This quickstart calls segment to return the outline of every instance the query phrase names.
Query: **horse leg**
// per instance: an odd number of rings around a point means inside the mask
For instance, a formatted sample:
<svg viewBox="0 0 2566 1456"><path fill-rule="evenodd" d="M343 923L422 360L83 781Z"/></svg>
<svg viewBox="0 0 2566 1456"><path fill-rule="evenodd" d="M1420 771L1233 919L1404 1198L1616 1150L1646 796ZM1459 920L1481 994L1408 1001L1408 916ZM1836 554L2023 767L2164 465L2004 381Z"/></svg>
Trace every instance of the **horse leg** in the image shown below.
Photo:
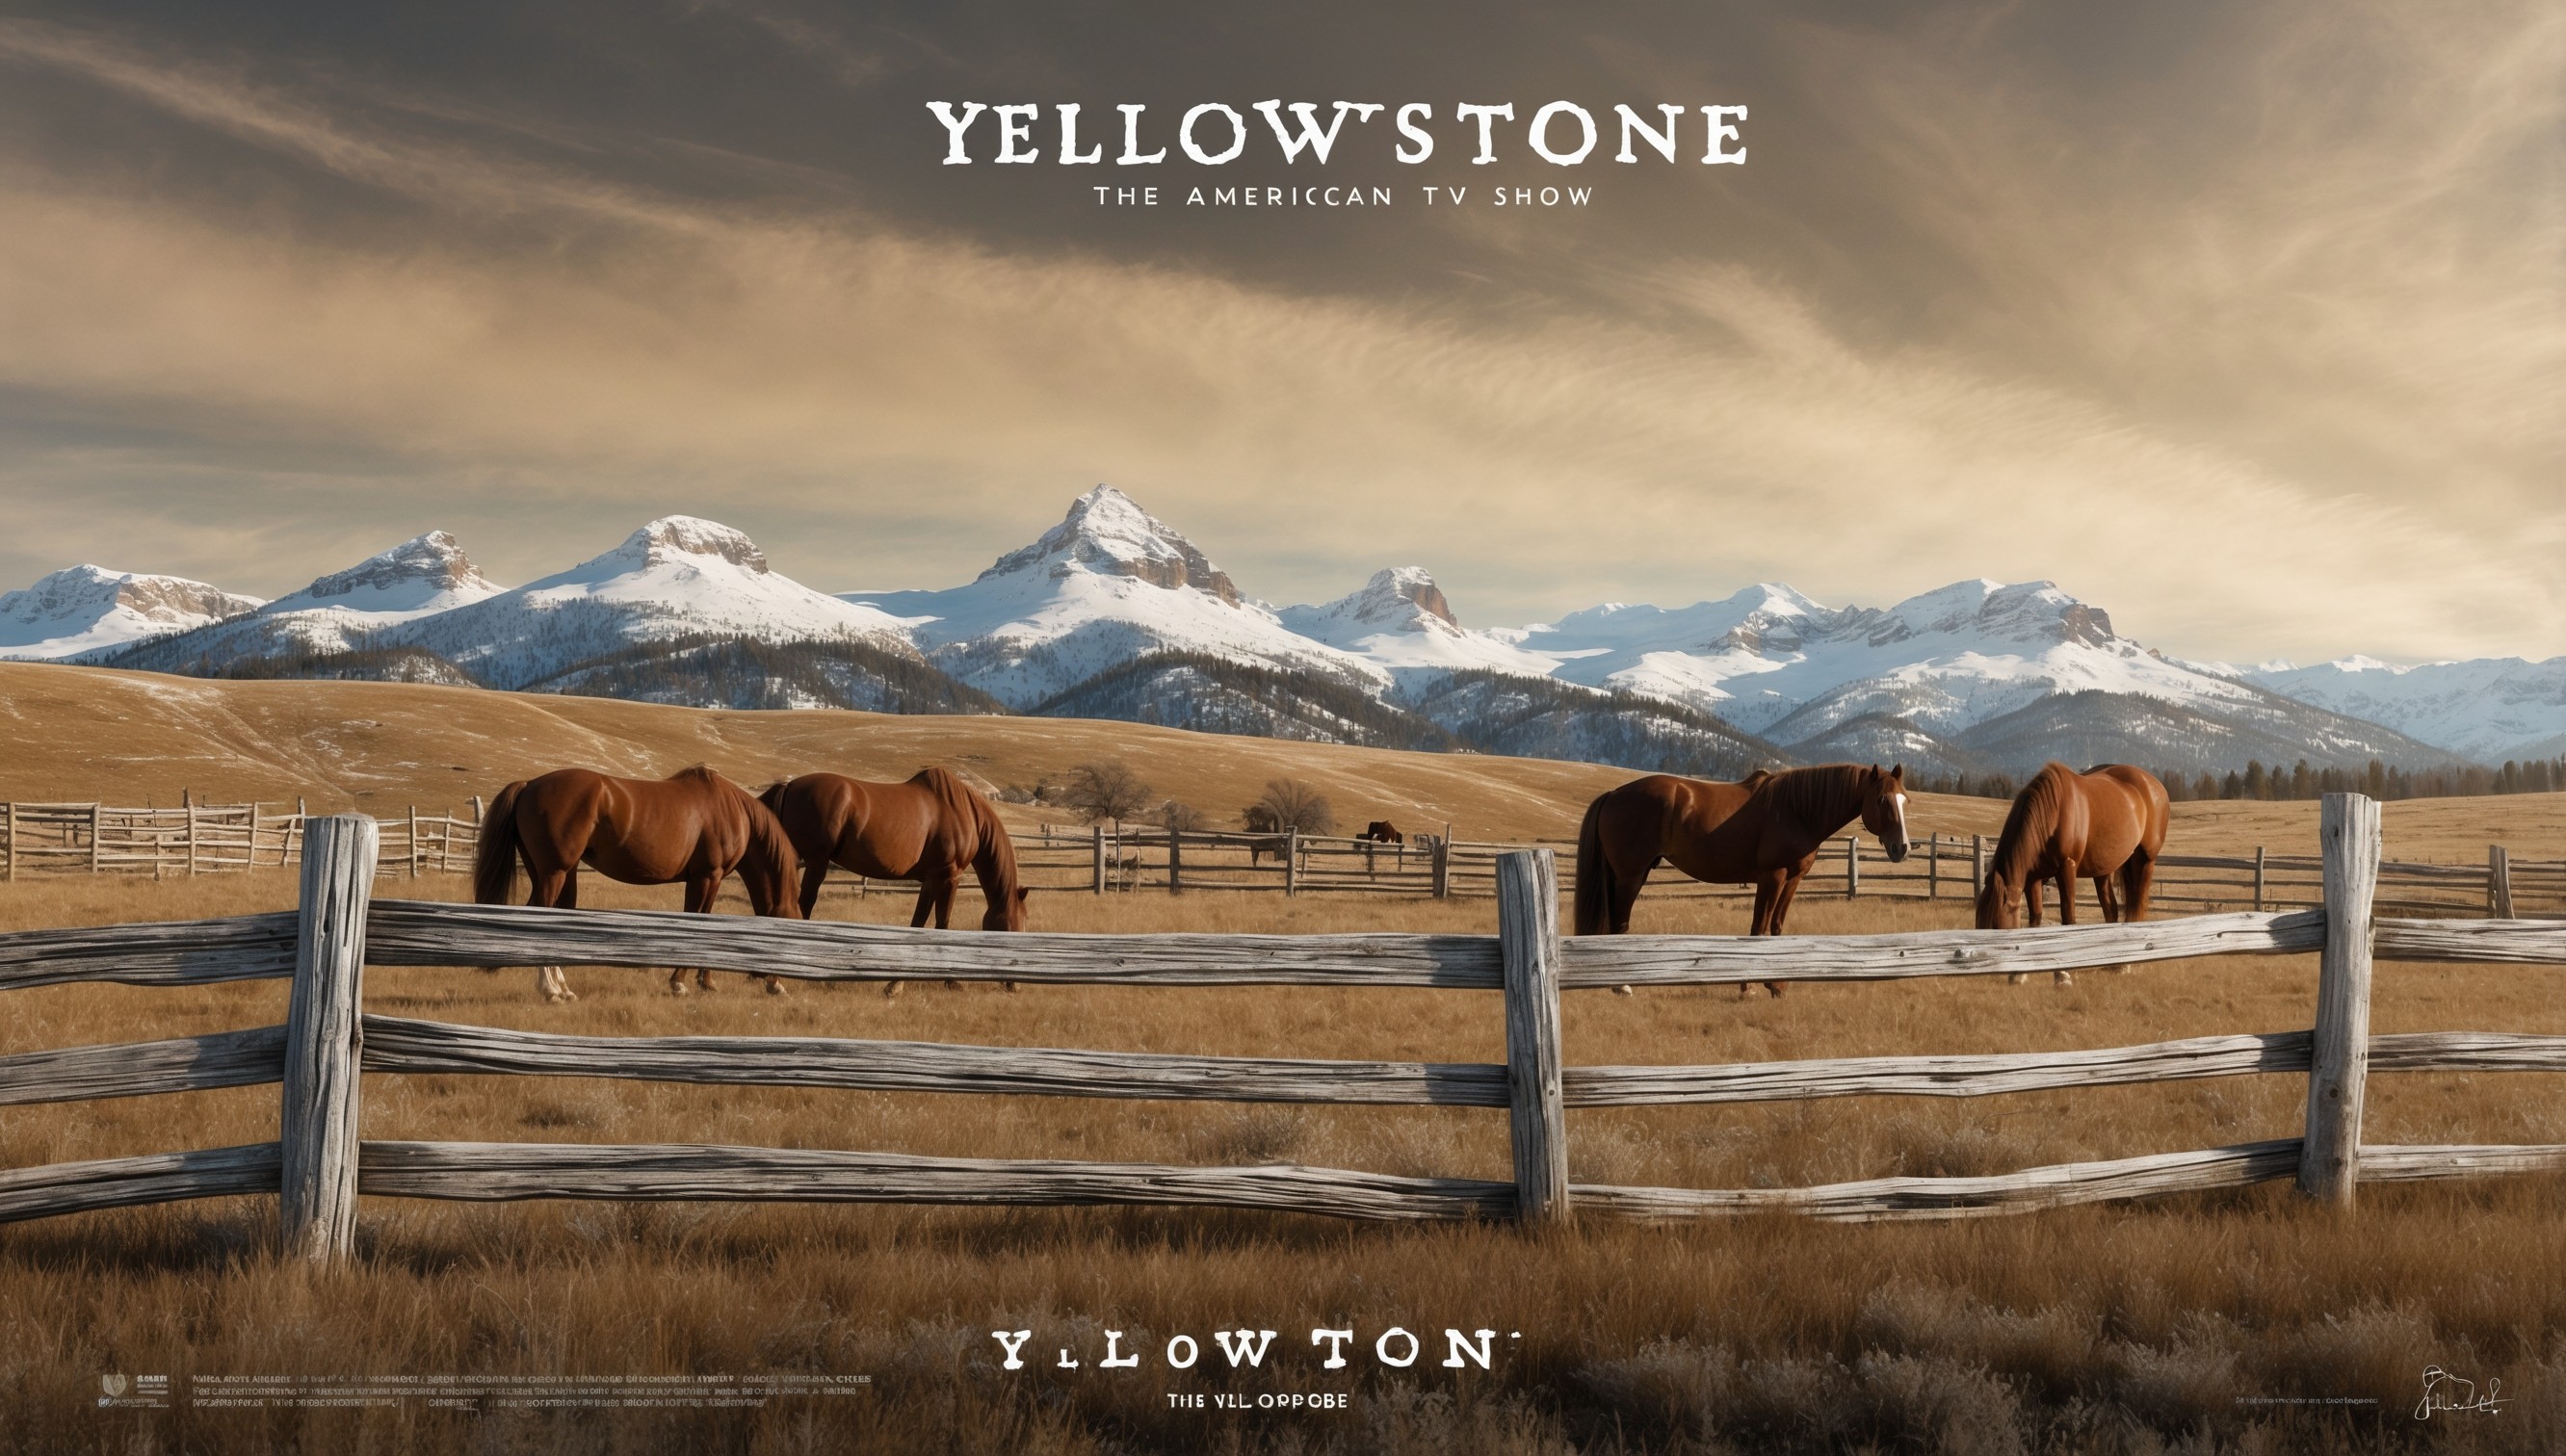
<svg viewBox="0 0 2566 1456"><path fill-rule="evenodd" d="M2042 879L2035 873L2026 873L2022 887L2025 911L2025 925L2036 928L2042 924ZM2008 983L2018 985L2026 983L2028 974L2016 972L2008 974Z"/></svg>
<svg viewBox="0 0 2566 1456"><path fill-rule="evenodd" d="M1784 880L1780 876L1768 875L1754 881L1755 890L1753 906L1750 912L1750 935L1759 936L1774 933ZM1751 996L1750 982L1739 982L1737 999L1744 1000Z"/></svg>
<svg viewBox="0 0 2566 1456"><path fill-rule="evenodd" d="M947 878L933 884L934 903L933 908L935 928L942 930L949 929L952 908L958 888L958 879ZM943 984L949 988L959 988L960 982L948 979Z"/></svg>
<svg viewBox="0 0 2566 1456"><path fill-rule="evenodd" d="M1657 862L1653 861L1630 875L1615 873L1611 881L1611 898L1608 909L1607 933L1618 934L1628 933L1637 900ZM1635 995L1634 989L1626 984L1614 987L1615 995Z"/></svg>
<svg viewBox="0 0 2566 1456"><path fill-rule="evenodd" d="M927 883L921 882L912 913L910 928L919 928L925 925L932 911L932 890ZM898 979L886 982L883 994L886 999L895 999L899 995L904 983Z"/></svg>
<svg viewBox="0 0 2566 1456"><path fill-rule="evenodd" d="M686 913L711 913L711 907L718 892L719 875L700 875L689 878L685 883L685 902L683 907ZM671 968L668 985L668 994L679 997L689 993L684 981L688 967ZM708 995L712 990L708 973L701 968L695 968L698 988Z"/></svg>
<svg viewBox="0 0 2566 1456"><path fill-rule="evenodd" d="M2064 926L2076 925L2076 888L2078 877L2078 866L2075 861L2062 859L2058 876L2058 885L2060 897L2060 923ZM2073 972L2065 970L2054 971L2054 986L2065 986L2074 984Z"/></svg>
<svg viewBox="0 0 2566 1456"><path fill-rule="evenodd" d="M1795 897L1797 887L1803 877L1800 873L1787 871L1778 892L1771 916L1768 934L1780 937L1790 907ZM1768 980L1765 984L1769 997L1778 999L1783 995L1784 983Z"/></svg>
<svg viewBox="0 0 2566 1456"><path fill-rule="evenodd" d="M577 908L577 873L575 868L545 872L530 872L531 883L528 904L535 907ZM577 999L576 993L569 987L562 967L556 964L538 967L538 991L547 1003L556 1004Z"/></svg>

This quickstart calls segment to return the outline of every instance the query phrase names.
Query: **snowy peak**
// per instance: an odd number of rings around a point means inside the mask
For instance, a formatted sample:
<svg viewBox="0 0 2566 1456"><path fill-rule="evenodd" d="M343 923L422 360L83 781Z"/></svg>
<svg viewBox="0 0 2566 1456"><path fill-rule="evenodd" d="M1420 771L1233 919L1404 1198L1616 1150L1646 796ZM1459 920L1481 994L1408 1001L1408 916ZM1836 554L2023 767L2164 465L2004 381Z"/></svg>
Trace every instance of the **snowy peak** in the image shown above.
<svg viewBox="0 0 2566 1456"><path fill-rule="evenodd" d="M2104 648L2126 645L2113 631L2108 614L2058 590L2052 582L2040 581L2009 585L1981 579L1957 583L1902 602L1871 622L1870 642L1878 647L1924 635L1961 635L2011 645L2074 643Z"/></svg>
<svg viewBox="0 0 2566 1456"><path fill-rule="evenodd" d="M203 583L177 577L116 572L87 563L49 574L26 589L0 595L0 653L31 657L67 656L162 633L196 627L257 608L262 599L228 593Z"/></svg>
<svg viewBox="0 0 2566 1456"><path fill-rule="evenodd" d="M1234 585L1191 541L1149 514L1124 493L1102 483L1073 502L1064 520L1033 544L1001 557L979 580L1039 571L1057 580L1075 572L1134 578L1170 591L1189 587L1235 606L1241 599Z"/></svg>
<svg viewBox="0 0 2566 1456"><path fill-rule="evenodd" d="M319 607L335 607L361 611L410 613L458 606L499 594L500 588L483 577L449 533L433 530L377 555L352 568L317 579L301 592L270 605L269 614Z"/></svg>
<svg viewBox="0 0 2566 1456"><path fill-rule="evenodd" d="M674 515L656 519L636 530L621 546L575 570L609 576L669 565L701 564L694 559L716 559L758 576L771 570L762 552L746 534L722 524L690 516Z"/></svg>
<svg viewBox="0 0 2566 1456"><path fill-rule="evenodd" d="M1379 632L1460 631L1460 625L1430 573L1419 567L1399 567L1380 570L1359 591L1322 606L1287 607L1282 617L1293 629L1340 645Z"/></svg>

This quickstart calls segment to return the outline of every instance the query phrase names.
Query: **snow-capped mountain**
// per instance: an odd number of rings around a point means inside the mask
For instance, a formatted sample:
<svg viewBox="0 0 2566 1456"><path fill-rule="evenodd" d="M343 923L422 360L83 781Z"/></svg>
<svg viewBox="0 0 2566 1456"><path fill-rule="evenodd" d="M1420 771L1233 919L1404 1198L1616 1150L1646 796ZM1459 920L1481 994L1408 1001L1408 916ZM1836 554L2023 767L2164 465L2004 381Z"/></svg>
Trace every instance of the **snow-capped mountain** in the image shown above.
<svg viewBox="0 0 2566 1456"><path fill-rule="evenodd" d="M568 570L521 587L388 624L375 641L423 648L463 668L488 685L514 688L538 685L587 661L641 644L701 637L742 638L764 642L853 642L905 654L908 643L899 621L877 609L841 601L772 571L755 542L733 528L688 516L667 516L645 524L614 549Z"/></svg>
<svg viewBox="0 0 2566 1456"><path fill-rule="evenodd" d="M1073 502L1064 520L1027 547L1005 554L969 585L945 590L846 594L845 602L898 620L931 664L1018 709L1031 708L1088 680L1154 652L1192 652L1316 676L1378 692L1390 685L1389 673L1363 656L1291 630L1272 607L1246 599L1196 546L1119 491L1101 484Z"/></svg>
<svg viewBox="0 0 2566 1456"><path fill-rule="evenodd" d="M2294 699L2395 728L2409 735L2487 763L2566 755L2566 654L2535 662L2515 656L2397 666L2359 655L2302 668L2278 662L2236 671L2244 679Z"/></svg>
<svg viewBox="0 0 2566 1456"><path fill-rule="evenodd" d="M386 628L493 597L503 590L482 576L449 533L432 530L342 571L320 577L302 590L201 629L143 644L116 655L120 666L182 671L195 662L229 665L306 655L343 653L373 645Z"/></svg>
<svg viewBox="0 0 2566 1456"><path fill-rule="evenodd" d="M52 573L27 588L0 595L0 658L65 659L175 631L181 631L247 612L261 606L261 599L228 593L203 583L177 577L116 572L87 563Z"/></svg>
<svg viewBox="0 0 2566 1456"><path fill-rule="evenodd" d="M1904 761L1924 774L2023 772L2050 757L2220 773L2249 759L2358 767L2375 758L2410 768L2566 750L2566 658L2386 668L2367 660L2244 669L2173 659L2116 632L2108 613L2044 582L1962 581L1885 607L1830 607L1777 583L1681 607L1612 603L1527 627L1469 628L1424 568L1390 567L1335 602L1276 608L1249 596L1194 543L1109 485L1077 497L1060 522L959 588L826 595L779 574L744 533L690 516L661 517L580 566L509 591L484 579L451 536L433 531L266 605L194 583L74 568L0 600L0 652L12 645L126 667L208 674L375 676L739 707L847 706L894 711L1029 711L1337 742L1518 753L1722 775L1788 761Z"/></svg>
<svg viewBox="0 0 2566 1456"><path fill-rule="evenodd" d="M1325 605L1282 607L1276 617L1284 626L1302 635L1358 655L1388 671L1402 688L1420 688L1453 671L1488 670L1523 676L1551 676L1557 664L1553 659L1518 648L1499 634L1463 628L1430 573L1416 566L1378 571L1359 591Z"/></svg>

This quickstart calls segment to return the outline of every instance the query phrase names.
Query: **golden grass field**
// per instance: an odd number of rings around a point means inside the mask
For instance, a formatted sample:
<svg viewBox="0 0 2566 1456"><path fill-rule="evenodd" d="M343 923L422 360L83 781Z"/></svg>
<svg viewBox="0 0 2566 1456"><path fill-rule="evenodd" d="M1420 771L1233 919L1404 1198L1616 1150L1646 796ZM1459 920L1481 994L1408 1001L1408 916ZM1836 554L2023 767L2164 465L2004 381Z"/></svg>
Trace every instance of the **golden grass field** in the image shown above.
<svg viewBox="0 0 2566 1456"><path fill-rule="evenodd" d="M2302 1207L2284 1186L1956 1224L1841 1226L1774 1217L1681 1228L1397 1228L1206 1211L915 1209L815 1205L364 1202L356 1268L315 1274L272 1257L273 1198L216 1201L0 1226L0 1450L954 1451L2566 1450L2566 1181L2538 1178L2370 1188L2349 1218ZM834 765L887 777L966 743L1001 783L1108 751L1217 807L1288 771L1371 817L1449 817L1497 835L1547 836L1621 770L1315 749L1099 724L733 714L354 684L217 684L0 668L0 704L33 752L0 762L0 794L21 798L291 797L304 767L345 792L427 796L430 762L484 794L540 751L641 770L704 757L746 779L826 747ZM377 1138L760 1143L1010 1157L1305 1163L1503 1178L1505 1114L1487 1109L1292 1107L700 1088L592 1079L368 1078L364 1134ZM648 970L574 970L580 1002L547 1008L525 972L372 971L371 1011L604 1035L792 1034L1272 1056L1500 1061L1503 1029L1493 992L913 987L895 1000L858 985L672 999ZM1968 1099L1877 1098L1570 1112L1571 1165L1579 1181L1770 1187L1894 1174L1957 1174L2296 1135L2305 1079L2279 1076ZM1797 988L1778 1001L1715 989L1569 996L1564 1036L1571 1065L2078 1048L2310 1025L2312 957L2165 963L2060 988L1980 978ZM99 1411L106 1373L831 1373L871 1375L859 1394L687 1412ZM1037 927L1101 931L1493 930L1492 905L1359 896L1038 894ZM0 1112L0 1166L273 1139L272 1086ZM79 985L13 993L0 1052L196 1034L282 1020L281 984L164 990ZM2566 1142L2566 1077L2380 1074L2371 1084L2367 1141ZM266 871L168 882L63 874L0 885L0 929L219 915L291 905L292 877ZM2566 1032L2559 969L2384 964L2372 1029ZM2490 839L2529 858L2566 854L2566 796L2389 805L2391 856L2479 861ZM2312 848L2314 804L2179 806L2177 849ZM1793 930L1854 933L1961 925L1963 905L1806 892ZM1169 1393L1347 1392L1348 1410L1283 1415L1170 1407ZM2412 1418L2426 1365L2501 1386L2501 1412ZM1736 900L1642 901L1642 931L1742 931ZM1439 1368L1444 1328L1499 1331L1494 1370ZM1928 799L1916 829L1990 833L2001 805ZM1264 1371L1227 1371L1214 1330L1280 1331ZM1372 1338L1394 1325L1424 1334L1431 1353L1405 1371L1372 1360ZM824 916L904 920L904 896L831 894ZM1307 1341L1313 1327L1355 1328L1352 1368L1325 1372ZM677 891L597 886L583 903L674 908ZM1138 1371L1096 1369L1106 1329L1150 1354ZM997 1329L1034 1329L1026 1370L998 1370ZM1192 1372L1166 1370L1155 1351L1181 1332L1208 1351ZM379 742L315 746L367 704ZM80 781L73 721L116 761ZM461 878L426 877L381 894L460 897ZM233 758L183 757L180 722Z"/></svg>

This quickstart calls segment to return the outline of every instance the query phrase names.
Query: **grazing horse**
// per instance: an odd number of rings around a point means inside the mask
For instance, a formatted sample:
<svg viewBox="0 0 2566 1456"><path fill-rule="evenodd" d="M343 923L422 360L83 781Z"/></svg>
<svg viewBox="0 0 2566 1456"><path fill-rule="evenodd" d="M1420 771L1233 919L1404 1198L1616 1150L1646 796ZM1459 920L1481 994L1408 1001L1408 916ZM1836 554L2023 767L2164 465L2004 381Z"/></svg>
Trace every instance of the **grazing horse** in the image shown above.
<svg viewBox="0 0 2566 1456"><path fill-rule="evenodd" d="M1374 821L1356 838L1381 844L1406 845L1406 836L1389 821Z"/></svg>
<svg viewBox="0 0 2566 1456"><path fill-rule="evenodd" d="M530 906L576 908L579 868L583 862L614 879L637 884L685 883L685 910L710 914L723 879L736 868L757 915L803 918L791 894L797 859L783 829L761 803L700 764L662 780L626 779L572 767L507 785L491 804L476 852L473 877L476 903L500 905L509 901L520 856L531 878ZM538 987L548 1001L576 1000L559 965L541 967ZM671 971L670 993L684 994L683 967ZM768 994L782 994L782 985L773 975L762 975ZM709 971L697 969L697 985L710 991Z"/></svg>
<svg viewBox="0 0 2566 1456"><path fill-rule="evenodd" d="M2154 866L2161 854L2169 824L2169 796L2160 781L2147 771L2123 765L2102 765L2083 775L2051 761L2014 798L1976 903L1975 924L1982 929L2014 929L2020 904L2027 899L2031 925L2040 924L2042 880L2058 882L2062 924L2075 924L2075 880L2091 876L2106 921L2143 920L2148 908ZM2072 984L2072 974L2059 971L2055 983Z"/></svg>
<svg viewBox="0 0 2566 1456"><path fill-rule="evenodd" d="M1823 846L1857 817L1882 844L1891 861L1903 860L1908 849L1903 765L1886 771L1875 766L1838 764L1771 772L1759 771L1734 784L1657 775L1643 778L1601 795L1589 808L1580 829L1574 906L1575 934L1625 934L1640 892L1661 857L1696 881L1754 884L1751 934L1779 936L1797 886ZM1772 997L1783 994L1780 982L1765 982Z"/></svg>
<svg viewBox="0 0 2566 1456"><path fill-rule="evenodd" d="M947 769L932 766L898 784L859 781L831 773L806 774L768 787L760 797L783 826L803 863L800 908L808 918L832 863L871 878L915 881L920 887L910 924L948 929L959 879L966 869L975 875L987 902L980 928L995 931L1023 930L1027 889L1020 884L1012 842L990 804ZM888 981L885 995L896 996L902 982Z"/></svg>

